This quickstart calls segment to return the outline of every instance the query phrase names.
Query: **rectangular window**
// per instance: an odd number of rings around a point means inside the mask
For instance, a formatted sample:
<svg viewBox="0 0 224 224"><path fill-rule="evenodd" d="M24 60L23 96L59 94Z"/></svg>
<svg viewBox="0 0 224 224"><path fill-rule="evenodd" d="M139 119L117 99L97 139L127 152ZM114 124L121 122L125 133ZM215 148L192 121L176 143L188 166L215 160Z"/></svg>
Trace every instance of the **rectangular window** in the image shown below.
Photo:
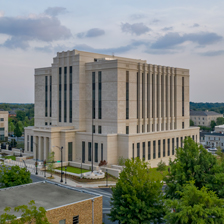
<svg viewBox="0 0 224 224"><path fill-rule="evenodd" d="M184 129L184 122L182 122L182 129Z"/></svg>
<svg viewBox="0 0 224 224"><path fill-rule="evenodd" d="M153 159L157 158L156 157L156 141L153 141Z"/></svg>
<svg viewBox="0 0 224 224"><path fill-rule="evenodd" d="M103 143L101 143L101 161L103 161Z"/></svg>
<svg viewBox="0 0 224 224"><path fill-rule="evenodd" d="M192 139L194 140L194 135L192 135Z"/></svg>
<svg viewBox="0 0 224 224"><path fill-rule="evenodd" d="M98 126L98 133L101 134L102 133L101 126Z"/></svg>
<svg viewBox="0 0 224 224"><path fill-rule="evenodd" d="M73 219L73 224L79 224L79 216L74 216Z"/></svg>
<svg viewBox="0 0 224 224"><path fill-rule="evenodd" d="M184 116L184 77L182 77L182 116Z"/></svg>
<svg viewBox="0 0 224 224"><path fill-rule="evenodd" d="M29 151L29 135L27 135L27 151Z"/></svg>
<svg viewBox="0 0 224 224"><path fill-rule="evenodd" d="M145 91L145 88L144 83L145 85L144 73L142 73L142 118L144 118L145 112L144 114L145 110L144 112L145 106L145 93L144 95Z"/></svg>
<svg viewBox="0 0 224 224"><path fill-rule="evenodd" d="M179 148L179 138L176 138L176 148Z"/></svg>
<svg viewBox="0 0 224 224"><path fill-rule="evenodd" d="M161 156L161 142L162 141L158 140L158 158L162 157Z"/></svg>
<svg viewBox="0 0 224 224"><path fill-rule="evenodd" d="M45 122L45 126L49 125L47 124L49 123Z"/></svg>
<svg viewBox="0 0 224 224"><path fill-rule="evenodd" d="M183 148L183 137L181 137L181 148Z"/></svg>
<svg viewBox="0 0 224 224"><path fill-rule="evenodd" d="M31 152L33 152L33 136L31 136Z"/></svg>
<svg viewBox="0 0 224 224"><path fill-rule="evenodd" d="M73 154L73 152L72 154L73 150L73 146L72 148L73 145L72 142L68 142L68 161L72 161L73 159L72 160Z"/></svg>
<svg viewBox="0 0 224 224"><path fill-rule="evenodd" d="M61 116L62 102L62 94L61 93L62 89L62 85L61 70L62 70L60 66L59 68L59 122L61 122Z"/></svg>
<svg viewBox="0 0 224 224"><path fill-rule="evenodd" d="M129 126L126 126L126 134L129 134Z"/></svg>
<svg viewBox="0 0 224 224"><path fill-rule="evenodd" d="M168 156L170 156L170 139L168 139Z"/></svg>
<svg viewBox="0 0 224 224"><path fill-rule="evenodd" d="M142 133L144 133L144 125L142 125Z"/></svg>
<svg viewBox="0 0 224 224"><path fill-rule="evenodd" d="M60 220L59 223L60 224L66 224L66 219L62 219L64 220Z"/></svg>
<svg viewBox="0 0 224 224"><path fill-rule="evenodd" d="M67 122L67 67L64 67L64 122Z"/></svg>
<svg viewBox="0 0 224 224"><path fill-rule="evenodd" d="M173 137L172 140L172 155L174 155L175 145L174 143L175 139ZM177 142L177 146L178 144L178 138L176 140Z"/></svg>
<svg viewBox="0 0 224 224"><path fill-rule="evenodd" d="M69 122L72 123L72 66L70 66L69 69Z"/></svg>
<svg viewBox="0 0 224 224"><path fill-rule="evenodd" d="M163 157L165 157L165 139L163 139Z"/></svg>
<svg viewBox="0 0 224 224"><path fill-rule="evenodd" d="M91 146L91 142L88 142L88 161L91 161L91 149L92 151Z"/></svg>
<svg viewBox="0 0 224 224"><path fill-rule="evenodd" d="M126 71L126 119L129 119L129 71Z"/></svg>
<svg viewBox="0 0 224 224"><path fill-rule="evenodd" d="M137 71L137 118L139 118L139 74ZM137 133L138 133L138 132L137 131Z"/></svg>
<svg viewBox="0 0 224 224"><path fill-rule="evenodd" d="M148 141L148 160L152 159L151 158L151 143L152 142Z"/></svg>
<svg viewBox="0 0 224 224"><path fill-rule="evenodd" d="M48 115L48 76L45 76L45 117L49 116Z"/></svg>
<svg viewBox="0 0 224 224"><path fill-rule="evenodd" d="M52 117L52 76L50 76L50 117Z"/></svg>
<svg viewBox="0 0 224 224"><path fill-rule="evenodd" d="M142 157L144 161L145 159L145 142L142 143L143 156L144 157Z"/></svg>
<svg viewBox="0 0 224 224"><path fill-rule="evenodd" d="M132 153L133 155L132 156L134 161L134 142L132 145Z"/></svg>
<svg viewBox="0 0 224 224"><path fill-rule="evenodd" d="M149 109L150 103L150 90L149 92L150 84L150 75L151 74L147 73L147 118L149 118L149 111L150 107ZM149 130L147 127L147 132L149 132Z"/></svg>
<svg viewBox="0 0 224 224"><path fill-rule="evenodd" d="M100 70L98 73L98 119L102 119L102 83L101 79L102 81L102 75Z"/></svg>
<svg viewBox="0 0 224 224"><path fill-rule="evenodd" d="M95 119L95 72L92 72L92 118Z"/></svg>
<svg viewBox="0 0 224 224"><path fill-rule="evenodd" d="M4 121L4 118L0 118L0 121Z"/></svg>
<svg viewBox="0 0 224 224"><path fill-rule="evenodd" d="M82 141L82 163L85 163L85 143L86 142Z"/></svg>
<svg viewBox="0 0 224 224"><path fill-rule="evenodd" d="M140 143L137 143L137 157L140 158Z"/></svg>
<svg viewBox="0 0 224 224"><path fill-rule="evenodd" d="M95 143L95 162L98 162L98 143Z"/></svg>
<svg viewBox="0 0 224 224"><path fill-rule="evenodd" d="M92 128L92 132L95 133L95 125L93 125Z"/></svg>

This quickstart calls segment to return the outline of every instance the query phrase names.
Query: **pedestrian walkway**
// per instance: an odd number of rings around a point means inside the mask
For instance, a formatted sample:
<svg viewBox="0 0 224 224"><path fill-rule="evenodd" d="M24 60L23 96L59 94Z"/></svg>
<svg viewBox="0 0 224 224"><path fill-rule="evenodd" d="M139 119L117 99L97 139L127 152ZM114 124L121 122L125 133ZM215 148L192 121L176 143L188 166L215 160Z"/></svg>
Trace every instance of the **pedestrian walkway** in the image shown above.
<svg viewBox="0 0 224 224"><path fill-rule="evenodd" d="M65 180L65 173L63 176L63 182L61 182L61 178L60 173L57 175L53 175L54 177L54 179L48 179L51 181L58 182L56 183L66 184L73 187L93 188L97 188L102 186L106 186L106 181L87 182L83 183L81 182L77 182L73 180L66 178ZM14 162L7 160L6 161L5 159L4 164L8 166L12 166L17 165L24 168L25 166L31 173L32 174L36 174L36 168L34 165L28 164L25 165L25 163L21 162L14 161ZM52 175L38 168L37 171L38 171L38 175L37 176L47 179ZM115 186L116 184L116 182L108 181L107 185L108 184L110 186Z"/></svg>

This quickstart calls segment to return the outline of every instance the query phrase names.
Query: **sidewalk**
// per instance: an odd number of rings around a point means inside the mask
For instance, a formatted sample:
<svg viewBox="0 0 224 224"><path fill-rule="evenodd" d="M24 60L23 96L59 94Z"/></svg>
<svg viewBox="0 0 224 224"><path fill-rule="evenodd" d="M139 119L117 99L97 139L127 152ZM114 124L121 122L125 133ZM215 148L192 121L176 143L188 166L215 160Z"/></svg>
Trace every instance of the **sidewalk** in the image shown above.
<svg viewBox="0 0 224 224"><path fill-rule="evenodd" d="M92 188L98 188L100 186L106 186L106 181L102 181L90 182L89 183L87 182L83 183L74 181L75 180L68 179L66 178L67 185L74 187ZM47 179L49 180L57 183L64 184L65 184L65 175L63 175L63 182L61 183L61 176L55 175L53 175L54 177L54 179ZM43 177L41 178L46 179L52 175L50 174L46 172L46 177L43 176L45 176L45 172L38 169L38 177ZM31 173L31 174L35 175L36 171L36 169L35 168L31 168L27 167L27 171L28 169ZM108 180L108 184L109 186L114 185L115 187L116 183L115 182L109 181ZM13 166L14 164L9 163L5 162L4 164L8 166ZM24 166L20 165L20 167L25 167L25 164ZM58 174L60 175L60 173Z"/></svg>

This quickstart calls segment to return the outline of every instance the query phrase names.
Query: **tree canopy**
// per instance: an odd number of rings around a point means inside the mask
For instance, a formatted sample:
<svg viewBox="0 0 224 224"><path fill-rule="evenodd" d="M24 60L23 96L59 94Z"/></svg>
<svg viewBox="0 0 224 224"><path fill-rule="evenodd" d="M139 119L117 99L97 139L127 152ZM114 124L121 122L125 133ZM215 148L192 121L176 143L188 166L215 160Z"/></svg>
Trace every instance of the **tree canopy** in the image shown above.
<svg viewBox="0 0 224 224"><path fill-rule="evenodd" d="M110 215L109 215L111 220L114 221L118 220L122 223L148 223L152 222L157 223L161 223L163 217L165 213L165 208L163 199L162 188L163 184L159 181L155 181L150 179L150 175L147 163L137 158L133 160L127 159L125 162L125 167L121 173L116 186L112 190L113 192L111 202L112 207Z"/></svg>
<svg viewBox="0 0 224 224"><path fill-rule="evenodd" d="M181 197L179 193L176 193L182 191L184 185L190 181L194 181L195 186L200 189L204 186L217 193L218 197L224 198L224 163L222 162L218 163L217 158L205 149L200 145L195 142L190 138L184 139L184 147L182 148L176 149L176 157L174 161L170 161L170 165L171 171L164 179L167 185L166 190L165 188L166 193L166 197L172 199Z"/></svg>
<svg viewBox="0 0 224 224"><path fill-rule="evenodd" d="M3 188L15 186L25 184L32 183L32 181L30 177L30 172L25 169L27 168L21 168L18 166L6 167L8 166L2 165L0 167L0 188Z"/></svg>
<svg viewBox="0 0 224 224"><path fill-rule="evenodd" d="M20 137L22 136L22 132L20 127L18 122L17 124L16 122L16 126L14 132L15 136Z"/></svg>
<svg viewBox="0 0 224 224"><path fill-rule="evenodd" d="M194 182L189 182L191 183L185 185L182 192L176 192L180 195L180 199L170 200L165 201L168 208L167 213L165 217L166 223L175 224L193 224L220 223L224 223L224 203L223 199L219 199L216 194L212 191L210 191L204 187L198 189L194 184Z"/></svg>
<svg viewBox="0 0 224 224"><path fill-rule="evenodd" d="M0 224L6 224L10 222L12 224L22 224L26 223L33 224L31 223L42 224L50 224L46 216L46 210L42 207L37 208L35 205L35 203L33 200L29 202L29 206L25 205L22 205L15 208L14 209L15 212L19 212L22 213L20 219L16 219L18 218L14 215L10 214L11 209L10 207L6 207L4 211L6 211L0 217Z"/></svg>

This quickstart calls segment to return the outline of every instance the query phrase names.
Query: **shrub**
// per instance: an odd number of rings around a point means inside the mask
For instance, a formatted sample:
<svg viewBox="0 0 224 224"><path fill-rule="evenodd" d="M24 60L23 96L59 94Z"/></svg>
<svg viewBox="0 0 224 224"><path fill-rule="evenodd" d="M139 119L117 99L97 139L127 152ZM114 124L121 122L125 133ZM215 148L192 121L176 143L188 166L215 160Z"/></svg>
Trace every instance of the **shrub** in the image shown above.
<svg viewBox="0 0 224 224"><path fill-rule="evenodd" d="M157 165L157 171L165 171L166 169L166 163L161 160Z"/></svg>

